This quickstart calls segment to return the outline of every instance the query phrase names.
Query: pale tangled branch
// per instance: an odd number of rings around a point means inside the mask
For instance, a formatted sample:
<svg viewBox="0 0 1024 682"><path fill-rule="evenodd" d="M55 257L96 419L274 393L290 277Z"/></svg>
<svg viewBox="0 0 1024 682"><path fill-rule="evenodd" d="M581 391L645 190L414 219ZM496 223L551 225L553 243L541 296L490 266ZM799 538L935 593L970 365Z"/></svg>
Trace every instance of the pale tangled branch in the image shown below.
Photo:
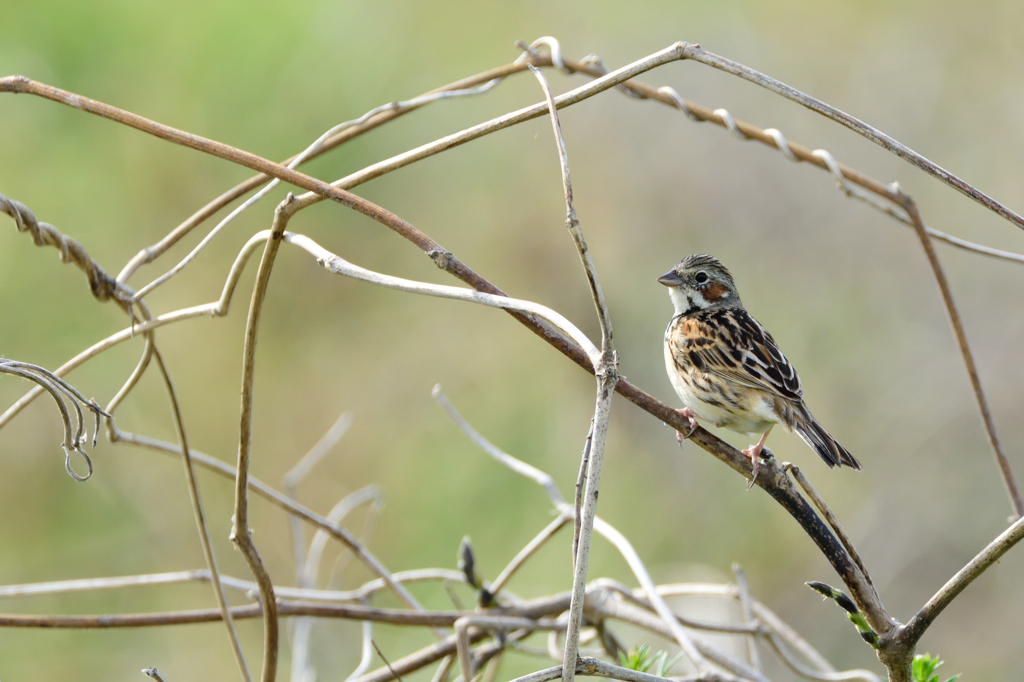
<svg viewBox="0 0 1024 682"><path fill-rule="evenodd" d="M22 232L28 232L36 246L52 246L58 249L62 263L73 263L86 274L93 294L99 301L115 300L127 309L132 297L131 290L111 277L96 261L91 258L85 248L76 240L63 234L52 225L39 221L31 210L21 203L0 194L0 210L14 219L17 229Z"/></svg>
<svg viewBox="0 0 1024 682"><path fill-rule="evenodd" d="M93 401L86 398L76 389L53 372L37 365L0 358L0 372L22 377L38 385L37 392L46 391L51 395L60 413L63 422L64 438L62 445L65 455L65 470L76 481L83 482L89 479L93 472L93 464L85 449L88 439L82 406L94 413L95 421L91 445L96 446L101 416L109 416ZM78 474L71 466L70 455L72 451L77 452L84 460L87 466L87 472L83 475ZM74 413L74 425L68 406L72 406Z"/></svg>

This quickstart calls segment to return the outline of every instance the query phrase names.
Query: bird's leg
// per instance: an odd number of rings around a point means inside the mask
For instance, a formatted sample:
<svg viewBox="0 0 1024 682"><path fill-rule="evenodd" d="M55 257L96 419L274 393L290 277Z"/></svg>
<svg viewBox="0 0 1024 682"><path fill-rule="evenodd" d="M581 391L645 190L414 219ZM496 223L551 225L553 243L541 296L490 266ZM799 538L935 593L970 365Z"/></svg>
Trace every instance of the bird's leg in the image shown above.
<svg viewBox="0 0 1024 682"><path fill-rule="evenodd" d="M748 486L748 490L756 480L759 468L759 458L765 442L772 428L769 428L762 436L757 444L752 446L748 449L742 450L743 454L749 456L752 462L753 476Z"/></svg>
<svg viewBox="0 0 1024 682"><path fill-rule="evenodd" d="M677 410L677 412L688 420L691 428L689 432L685 436L679 431L676 432L677 442L682 445L683 440L690 438L699 426L695 413L688 407Z"/></svg>

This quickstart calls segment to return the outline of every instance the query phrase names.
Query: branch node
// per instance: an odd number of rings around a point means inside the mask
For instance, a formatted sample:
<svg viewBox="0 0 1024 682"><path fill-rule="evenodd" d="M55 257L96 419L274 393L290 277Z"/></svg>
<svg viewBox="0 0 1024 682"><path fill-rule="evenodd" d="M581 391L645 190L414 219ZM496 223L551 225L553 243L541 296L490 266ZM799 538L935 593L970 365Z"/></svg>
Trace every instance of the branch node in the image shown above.
<svg viewBox="0 0 1024 682"><path fill-rule="evenodd" d="M454 259L453 254L442 248L438 247L430 250L427 254L439 269L448 271Z"/></svg>

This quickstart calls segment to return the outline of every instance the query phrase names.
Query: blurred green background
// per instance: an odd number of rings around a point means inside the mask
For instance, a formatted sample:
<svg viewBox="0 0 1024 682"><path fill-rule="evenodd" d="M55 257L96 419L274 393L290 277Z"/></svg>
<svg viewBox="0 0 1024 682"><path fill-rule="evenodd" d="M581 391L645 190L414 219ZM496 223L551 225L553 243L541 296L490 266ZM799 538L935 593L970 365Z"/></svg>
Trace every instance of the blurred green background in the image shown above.
<svg viewBox="0 0 1024 682"><path fill-rule="evenodd" d="M338 121L515 59L514 40L556 35L570 58L596 52L613 68L685 39L767 73L868 121L1017 210L1024 209L1020 180L1024 155L1024 5L1014 0L926 2L509 2L81 2L7 0L0 75L21 74L274 159L287 158ZM661 343L671 306L656 278L687 253L712 252L733 270L747 307L768 327L800 371L816 417L865 464L865 472L829 471L797 438L779 432L768 442L778 456L802 465L854 538L892 615L904 621L1005 525L1009 509L931 273L912 231L836 191L832 177L662 106L609 92L562 112L579 214L610 303L623 374L664 401L677 402L664 374ZM468 420L499 447L553 474L569 495L593 404L594 380L500 311L393 292L329 275L287 247L278 259L260 332L253 474L275 486L344 410L354 413L353 429L300 487L301 501L323 513L347 493L376 482L387 499L369 546L393 570L454 564L460 538L471 535L484 577L492 578L551 517L541 489L493 463L460 435L429 396L437 381ZM678 449L671 429L616 398L598 513L630 537L658 581L731 580L730 562L745 566L753 592L840 666L882 669L838 610L802 586L806 580L838 581L825 560L778 505L693 445ZM0 432L0 584L201 568L203 563L180 466L174 458L100 441L92 481L77 485L63 472L56 411L41 399ZM80 241L111 272L250 172L36 97L0 96L0 191ZM483 139L360 187L358 192L409 220L507 292L554 307L597 338L592 305L564 220L557 162L548 120L540 119ZM760 89L695 63L675 63L642 78L799 142L912 193L931 227L1024 253L1020 231L858 136ZM2 631L0 680L140 679L139 668L155 665L172 681L237 676L222 625L125 631ZM84 277L2 219L0 229L0 355L53 368L126 324L121 311L91 299ZM1012 465L1023 475L1021 267L939 246ZM242 329L254 268L249 266L228 319L191 321L161 330L158 340L177 386L193 448L235 461ZM967 590L937 621L920 645L972 680L1019 679L1024 553L1018 547ZM541 99L535 79L520 74L484 97L438 103L371 133L303 168L325 180ZM302 214L290 226L358 264L403 277L454 284L414 247L361 215L326 203ZM283 187L229 228L187 271L148 299L156 313L215 300L234 255L251 233L268 226ZM2 600L1 612L112 613L213 606L208 585ZM121 429L170 440L175 438L160 380L152 371L116 415ZM69 375L78 389L106 404L131 372L143 346L137 338ZM252 509L255 540L276 582L294 581L286 516L257 498ZM526 598L569 588L569 533L563 533L508 586ZM313 639L322 679L343 679L358 661L358 625L325 622ZM199 482L225 573L249 577L229 542L232 484L203 472ZM425 633L379 627L375 639L392 659L429 640ZM598 539L590 573L635 583L622 559ZM322 574L336 566L331 585L353 587L369 577L361 566L338 567L339 549L330 547ZM198 242L197 233L130 281L136 288L166 270ZM250 620L239 624L252 665L258 666L262 627ZM509 655L498 676L506 679L549 664ZM24 381L2 376L0 406L7 407L27 389ZM444 609L449 599L437 586L416 590L427 604ZM558 93L586 82L548 71ZM772 664L773 679L792 679Z"/></svg>

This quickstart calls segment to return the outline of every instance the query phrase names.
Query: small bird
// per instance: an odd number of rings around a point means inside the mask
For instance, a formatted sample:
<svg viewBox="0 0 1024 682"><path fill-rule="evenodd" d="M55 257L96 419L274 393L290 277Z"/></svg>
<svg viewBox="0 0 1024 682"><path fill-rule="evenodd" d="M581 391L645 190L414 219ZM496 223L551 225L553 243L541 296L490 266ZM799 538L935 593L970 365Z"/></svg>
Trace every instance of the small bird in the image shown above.
<svg viewBox="0 0 1024 682"><path fill-rule="evenodd" d="M668 377L685 407L678 412L688 419L693 430L698 426L697 419L760 438L757 444L743 451L752 461L754 481L757 477L759 457L771 429L777 424L797 433L830 467L846 465L858 470L862 465L816 421L805 404L800 380L795 369L779 349L770 333L745 310L731 275L721 262L707 254L695 254L685 258L657 281L668 287L675 313L665 332L665 354Z"/></svg>

